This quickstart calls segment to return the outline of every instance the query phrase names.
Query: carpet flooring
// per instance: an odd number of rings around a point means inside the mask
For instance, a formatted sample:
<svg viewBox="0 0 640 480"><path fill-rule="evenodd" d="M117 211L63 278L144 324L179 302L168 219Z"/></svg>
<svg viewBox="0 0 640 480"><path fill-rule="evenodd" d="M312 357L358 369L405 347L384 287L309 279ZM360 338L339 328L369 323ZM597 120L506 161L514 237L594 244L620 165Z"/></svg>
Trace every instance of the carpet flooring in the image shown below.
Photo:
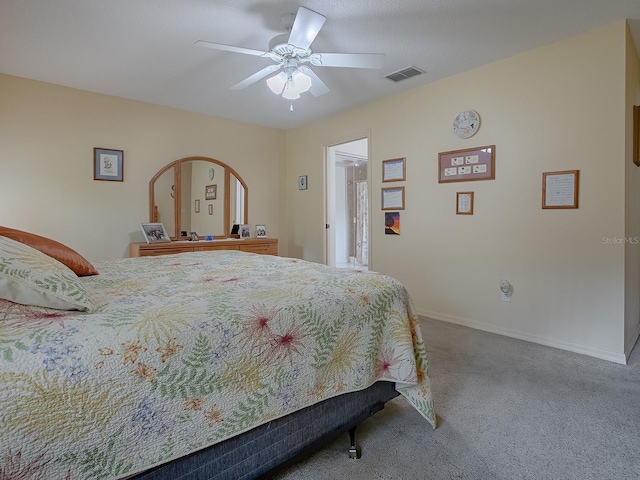
<svg viewBox="0 0 640 480"><path fill-rule="evenodd" d="M430 319L421 318L421 327L427 348L438 428L434 430L401 396L387 403L384 410L365 421L357 430L357 439L362 449L362 459L348 459L348 435L344 435L317 453L279 473L275 480L315 480L338 479L362 480L491 479L607 480L640 479L640 353L635 349L627 366Z"/></svg>

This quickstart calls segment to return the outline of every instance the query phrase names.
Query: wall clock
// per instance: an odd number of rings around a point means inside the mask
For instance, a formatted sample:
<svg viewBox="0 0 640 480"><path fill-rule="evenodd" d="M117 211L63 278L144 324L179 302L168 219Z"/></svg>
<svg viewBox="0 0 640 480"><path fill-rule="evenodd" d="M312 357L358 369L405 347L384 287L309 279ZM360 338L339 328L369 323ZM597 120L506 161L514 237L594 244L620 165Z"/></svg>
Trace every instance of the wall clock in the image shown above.
<svg viewBox="0 0 640 480"><path fill-rule="evenodd" d="M460 138L466 139L471 137L478 131L480 124L480 118L478 113L473 110L467 110L459 113L454 119L453 126L454 133Z"/></svg>
<svg viewBox="0 0 640 480"><path fill-rule="evenodd" d="M208 171L209 180L213 180L214 178L215 173L214 168L210 168Z"/></svg>

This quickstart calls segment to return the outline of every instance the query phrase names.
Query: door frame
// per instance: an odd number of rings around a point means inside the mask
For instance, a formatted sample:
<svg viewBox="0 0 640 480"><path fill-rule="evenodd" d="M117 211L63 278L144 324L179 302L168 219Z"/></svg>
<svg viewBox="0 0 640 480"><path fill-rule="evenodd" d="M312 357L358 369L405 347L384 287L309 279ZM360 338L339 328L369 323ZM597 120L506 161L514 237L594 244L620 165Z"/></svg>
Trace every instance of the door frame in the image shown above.
<svg viewBox="0 0 640 480"><path fill-rule="evenodd" d="M335 266L335 240L330 241L331 236L335 231L333 227L335 220L334 216L335 212L330 206L330 195L335 187L334 174L335 168L334 159L330 158L331 150L335 147L360 140L367 140L367 197L369 216L369 220L367 224L368 252L368 268L371 269L372 252L371 219L372 203L371 170L372 166L371 157L371 140L370 131L369 130L358 135L343 137L338 140L326 143L324 146L324 161L323 216L325 225L323 239L323 263L329 266L330 254L332 248L333 262ZM329 166L333 167L331 172L329 172ZM326 225L330 225L329 229Z"/></svg>

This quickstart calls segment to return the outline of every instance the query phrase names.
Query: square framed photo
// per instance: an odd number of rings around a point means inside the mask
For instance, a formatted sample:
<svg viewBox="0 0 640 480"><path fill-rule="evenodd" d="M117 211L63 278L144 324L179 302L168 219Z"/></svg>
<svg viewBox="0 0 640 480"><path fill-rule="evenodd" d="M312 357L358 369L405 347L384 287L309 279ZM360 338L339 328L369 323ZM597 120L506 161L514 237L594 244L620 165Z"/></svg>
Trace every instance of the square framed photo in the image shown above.
<svg viewBox="0 0 640 480"><path fill-rule="evenodd" d="M217 196L217 184L212 184L214 185L207 185L205 188L205 200L216 200Z"/></svg>
<svg viewBox="0 0 640 480"><path fill-rule="evenodd" d="M256 234L256 238L267 238L267 234L266 227L265 225L256 225L255 230Z"/></svg>
<svg viewBox="0 0 640 480"><path fill-rule="evenodd" d="M240 226L240 238L250 238L251 236L250 226L247 224L243 224L241 225Z"/></svg>
<svg viewBox="0 0 640 480"><path fill-rule="evenodd" d="M123 182L123 177L124 155L123 150L118 150L99 148L94 148L94 180L115 181Z"/></svg>
<svg viewBox="0 0 640 480"><path fill-rule="evenodd" d="M141 228L147 243L171 242L171 240L165 228L162 223L141 223Z"/></svg>

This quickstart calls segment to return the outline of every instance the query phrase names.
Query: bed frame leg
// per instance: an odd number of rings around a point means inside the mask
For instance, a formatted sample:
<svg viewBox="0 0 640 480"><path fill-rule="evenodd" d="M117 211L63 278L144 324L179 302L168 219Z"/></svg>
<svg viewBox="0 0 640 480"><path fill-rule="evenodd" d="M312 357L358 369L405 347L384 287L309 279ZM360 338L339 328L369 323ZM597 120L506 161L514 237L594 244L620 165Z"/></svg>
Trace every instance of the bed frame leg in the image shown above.
<svg viewBox="0 0 640 480"><path fill-rule="evenodd" d="M356 427L354 427L349 430L350 442L349 457L353 459L357 459L361 458L361 449L356 444L355 437L355 433Z"/></svg>

